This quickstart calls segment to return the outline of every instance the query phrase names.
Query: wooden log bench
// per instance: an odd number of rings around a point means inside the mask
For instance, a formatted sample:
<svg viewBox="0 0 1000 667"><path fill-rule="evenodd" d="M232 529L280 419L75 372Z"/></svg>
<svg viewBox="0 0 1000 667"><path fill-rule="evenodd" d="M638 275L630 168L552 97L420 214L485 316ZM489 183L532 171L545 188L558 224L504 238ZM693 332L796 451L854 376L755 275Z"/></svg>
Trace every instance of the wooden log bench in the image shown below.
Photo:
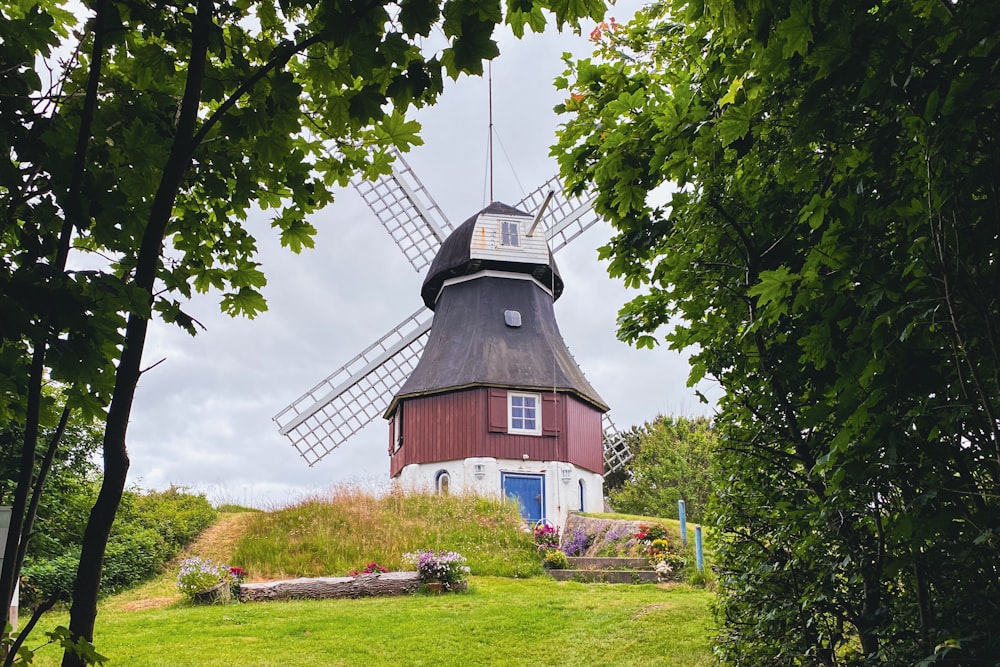
<svg viewBox="0 0 1000 667"><path fill-rule="evenodd" d="M364 597L400 595L416 592L421 586L417 572L403 571L397 572L363 574L353 577L300 578L289 580L241 584L239 597L242 602L305 599L356 598Z"/></svg>

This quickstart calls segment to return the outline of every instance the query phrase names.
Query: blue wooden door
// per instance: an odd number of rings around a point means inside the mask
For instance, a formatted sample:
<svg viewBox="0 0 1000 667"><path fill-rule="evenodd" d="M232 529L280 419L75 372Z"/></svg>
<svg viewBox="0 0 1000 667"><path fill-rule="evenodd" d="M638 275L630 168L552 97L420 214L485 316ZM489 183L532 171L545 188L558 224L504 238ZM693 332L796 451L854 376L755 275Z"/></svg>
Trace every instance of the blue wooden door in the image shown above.
<svg viewBox="0 0 1000 667"><path fill-rule="evenodd" d="M532 524L543 518L544 498L544 475L513 474L503 473L502 482L504 494L509 498L517 500L521 515L525 520Z"/></svg>

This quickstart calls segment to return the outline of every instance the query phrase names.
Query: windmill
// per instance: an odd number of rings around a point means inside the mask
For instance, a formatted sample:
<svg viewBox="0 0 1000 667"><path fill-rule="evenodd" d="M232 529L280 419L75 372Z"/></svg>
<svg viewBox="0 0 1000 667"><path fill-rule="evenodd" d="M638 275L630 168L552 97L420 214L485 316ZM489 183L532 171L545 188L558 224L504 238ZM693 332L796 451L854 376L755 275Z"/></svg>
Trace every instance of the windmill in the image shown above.
<svg viewBox="0 0 1000 667"><path fill-rule="evenodd" d="M385 412L391 399L416 367L429 337L434 314L428 307L421 307L364 350L275 415L273 421L311 467ZM392 172L372 182L355 179L354 186L416 272L421 273L430 266L442 244L455 229L402 156L397 154ZM591 208L592 199L571 199L564 196L558 180L553 177L518 203L514 208L533 213L545 208L539 222L551 252L556 253L600 220ZM606 473L619 470L632 456L626 442L605 412L603 419L603 459Z"/></svg>

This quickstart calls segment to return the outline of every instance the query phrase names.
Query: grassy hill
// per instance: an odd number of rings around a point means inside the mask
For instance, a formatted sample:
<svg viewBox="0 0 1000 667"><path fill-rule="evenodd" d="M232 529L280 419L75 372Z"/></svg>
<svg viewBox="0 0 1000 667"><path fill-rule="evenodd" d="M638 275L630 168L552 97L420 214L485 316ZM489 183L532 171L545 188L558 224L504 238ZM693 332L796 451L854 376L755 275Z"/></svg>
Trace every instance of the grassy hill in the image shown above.
<svg viewBox="0 0 1000 667"><path fill-rule="evenodd" d="M356 491L339 490L329 497L270 512L226 514L189 549L189 553L245 567L256 581L291 576L339 576L372 560L394 569L401 566L401 554L418 548L453 549L467 556L473 572L468 592L434 596L420 594L402 597L193 606L183 600L174 589L175 568L144 587L104 600L98 618L96 646L113 664L134 667L316 665L663 665L684 667L710 664L710 592L682 585L617 585L556 582L543 575L533 544L510 505L484 499L403 495L375 498ZM60 657L53 646L39 649L35 665L57 665ZM42 621L43 630L67 622L65 613L51 613Z"/></svg>

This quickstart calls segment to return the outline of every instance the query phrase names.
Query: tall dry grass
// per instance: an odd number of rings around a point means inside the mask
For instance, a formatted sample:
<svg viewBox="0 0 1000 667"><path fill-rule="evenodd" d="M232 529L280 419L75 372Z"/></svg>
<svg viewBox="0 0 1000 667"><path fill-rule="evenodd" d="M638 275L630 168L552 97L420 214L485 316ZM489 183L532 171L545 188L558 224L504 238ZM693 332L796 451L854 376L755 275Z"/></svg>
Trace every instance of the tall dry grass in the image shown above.
<svg viewBox="0 0 1000 667"><path fill-rule="evenodd" d="M516 507L499 498L392 491L379 496L358 487L337 487L327 494L310 498L285 508L251 515L241 538L236 543L229 563L249 570L255 580L307 576L342 576L373 561L389 569L404 569L403 554L424 549L455 550L467 558L473 574L515 577L540 574L542 570L529 532L525 531Z"/></svg>

